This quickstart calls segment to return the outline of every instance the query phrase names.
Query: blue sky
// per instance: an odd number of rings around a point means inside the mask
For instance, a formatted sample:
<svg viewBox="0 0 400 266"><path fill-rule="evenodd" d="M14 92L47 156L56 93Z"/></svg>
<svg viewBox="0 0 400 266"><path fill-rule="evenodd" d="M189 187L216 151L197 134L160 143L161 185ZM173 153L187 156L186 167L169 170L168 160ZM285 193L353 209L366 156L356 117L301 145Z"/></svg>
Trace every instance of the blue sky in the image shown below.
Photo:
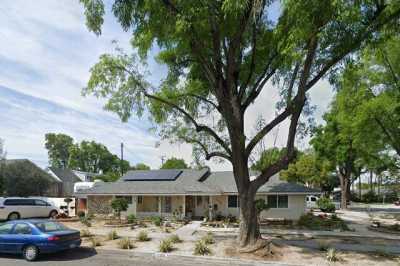
<svg viewBox="0 0 400 266"><path fill-rule="evenodd" d="M118 154L120 142L125 142L125 157L132 163L143 162L154 167L160 166L161 156L169 157L173 156L182 157L190 162L191 148L187 145L172 145L164 141L158 146L159 139L147 129L151 126L146 119L133 118L127 123L121 123L117 116L103 110L104 101L90 97L81 97L81 91L89 77L89 70L102 53L111 52L114 47L111 40L118 40L120 46L129 50L130 33L124 33L108 11L102 33L99 38L85 28L83 10L78 0L42 0L38 1L16 0L2 0L0 9L0 138L4 139L8 158L28 158L43 167L47 165L47 152L44 148L44 134L48 132L63 133L70 135L77 141L85 139L98 141L104 144L113 152ZM247 114L247 128L252 129L258 113L268 118L274 117L274 101L278 99L278 93L271 87L262 94L257 104L253 105ZM332 92L327 82L323 81L317 84L311 93L313 103L318 105L317 114L318 119L327 108ZM157 65L154 61L149 61L149 70L152 75L147 78L155 83L165 74L165 67ZM285 142L285 124L277 132L279 145ZM215 170L230 169L229 164L218 164L211 162L210 166ZM272 140L267 138L266 143L272 144Z"/></svg>

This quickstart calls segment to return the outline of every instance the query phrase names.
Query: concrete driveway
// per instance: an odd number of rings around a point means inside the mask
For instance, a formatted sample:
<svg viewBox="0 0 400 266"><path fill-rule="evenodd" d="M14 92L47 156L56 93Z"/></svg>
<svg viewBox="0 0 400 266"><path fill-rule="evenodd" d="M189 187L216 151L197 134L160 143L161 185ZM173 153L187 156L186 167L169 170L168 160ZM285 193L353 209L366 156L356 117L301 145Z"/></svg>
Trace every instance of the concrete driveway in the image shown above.
<svg viewBox="0 0 400 266"><path fill-rule="evenodd" d="M6 255L0 255L0 266L30 266L34 265L45 266L74 266L78 265L93 266L157 266L161 265L166 266L196 266L200 265L207 266L228 265L237 266L262 266L266 265L271 266L284 266L287 264L263 263L253 262L212 259L208 257L191 257L169 256L140 255L123 251L97 251L93 249L85 248L81 248L71 251L44 256L39 261L33 262L27 262L18 256Z"/></svg>

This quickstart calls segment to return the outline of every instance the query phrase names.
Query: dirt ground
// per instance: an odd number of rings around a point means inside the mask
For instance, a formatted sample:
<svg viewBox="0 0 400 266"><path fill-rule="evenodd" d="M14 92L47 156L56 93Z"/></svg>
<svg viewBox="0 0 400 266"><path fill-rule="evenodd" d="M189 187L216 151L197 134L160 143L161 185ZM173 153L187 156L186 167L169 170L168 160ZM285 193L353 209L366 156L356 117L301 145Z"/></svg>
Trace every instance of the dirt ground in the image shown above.
<svg viewBox="0 0 400 266"><path fill-rule="evenodd" d="M237 258L285 263L299 265L341 265L384 266L400 266L400 258L389 255L383 252L374 254L353 252L338 252L338 261L334 262L328 262L326 258L327 252L320 251L313 249L297 247L287 244L272 244L272 254L265 257L261 257L257 255L240 253L237 250L237 246L234 239L215 239L217 242L209 246L213 252L211 256ZM170 233L166 233L162 227L157 227L148 222L147 228L137 228L133 229L127 228L105 228L102 222L95 222L92 227L87 228L78 221L73 223L64 223L69 227L79 230L86 229L93 233L100 241L102 245L95 249L119 249L118 244L119 239L113 240L107 240L106 234L114 229L120 237L129 237L133 242L135 247L132 250L139 252L159 252L159 245L160 241L169 237L174 233L176 228L169 228ZM192 255L194 250L195 241L185 241L181 243L174 244L174 249L171 253L185 255ZM141 242L137 241L136 236L142 230L147 231L151 241ZM83 238L83 246L91 246L90 238ZM196 232L195 235L198 240L206 234L203 232ZM331 239L330 243L338 241L337 239ZM358 243L359 241L352 241L348 240L352 243Z"/></svg>

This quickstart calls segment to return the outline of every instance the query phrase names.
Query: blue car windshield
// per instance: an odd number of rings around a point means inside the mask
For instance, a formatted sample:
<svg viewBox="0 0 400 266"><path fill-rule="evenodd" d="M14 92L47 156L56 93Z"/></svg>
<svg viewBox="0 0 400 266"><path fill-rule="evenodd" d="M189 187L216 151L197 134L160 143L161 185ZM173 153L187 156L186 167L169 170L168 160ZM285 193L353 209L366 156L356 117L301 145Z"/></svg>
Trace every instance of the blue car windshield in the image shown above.
<svg viewBox="0 0 400 266"><path fill-rule="evenodd" d="M44 222L39 222L35 223L35 225L40 231L45 233L49 232L62 231L69 230L68 228L61 224L56 222L48 221L42 221Z"/></svg>

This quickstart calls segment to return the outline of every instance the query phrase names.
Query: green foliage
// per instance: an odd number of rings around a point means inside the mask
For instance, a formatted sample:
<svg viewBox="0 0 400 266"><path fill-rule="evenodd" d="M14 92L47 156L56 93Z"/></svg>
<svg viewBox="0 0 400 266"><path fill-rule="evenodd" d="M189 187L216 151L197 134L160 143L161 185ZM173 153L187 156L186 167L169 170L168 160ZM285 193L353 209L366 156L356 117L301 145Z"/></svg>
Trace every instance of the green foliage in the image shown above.
<svg viewBox="0 0 400 266"><path fill-rule="evenodd" d="M83 224L88 227L91 227L92 223L91 225L91 221L90 217L86 216L81 216L83 217L79 217L80 222Z"/></svg>
<svg viewBox="0 0 400 266"><path fill-rule="evenodd" d="M369 191L363 195L362 196L362 201L366 203L375 203L379 201L378 197L374 191Z"/></svg>
<svg viewBox="0 0 400 266"><path fill-rule="evenodd" d="M104 182L113 182L117 181L121 177L121 173L119 172L109 172L95 177L96 180L100 180Z"/></svg>
<svg viewBox="0 0 400 266"><path fill-rule="evenodd" d="M209 246L202 240L198 240L197 242L196 240L194 251L194 255L210 255L212 252Z"/></svg>
<svg viewBox="0 0 400 266"><path fill-rule="evenodd" d="M128 237L125 237L121 239L118 242L118 247L121 249L129 249L127 250L135 248L134 242Z"/></svg>
<svg viewBox="0 0 400 266"><path fill-rule="evenodd" d="M262 211L270 209L269 208L269 207L267 203L266 204L265 200L260 198L260 199L255 200L255 206L258 214L260 214Z"/></svg>
<svg viewBox="0 0 400 266"><path fill-rule="evenodd" d="M80 218L84 218L86 215L84 211L78 211L77 215L79 219Z"/></svg>
<svg viewBox="0 0 400 266"><path fill-rule="evenodd" d="M150 239L147 232L143 230L144 231L140 231L137 237L137 240L139 241L146 242L144 241L149 241Z"/></svg>
<svg viewBox="0 0 400 266"><path fill-rule="evenodd" d="M137 219L135 215L134 214L130 214L127 216L127 220L129 224L131 224L136 223Z"/></svg>
<svg viewBox="0 0 400 266"><path fill-rule="evenodd" d="M183 239L180 239L178 235L174 234L173 236L172 234L169 238L170 241L175 244L178 243L184 242L181 240Z"/></svg>
<svg viewBox="0 0 400 266"><path fill-rule="evenodd" d="M317 206L322 210L320 211L331 213L335 212L335 205L330 198L326 197L322 197L317 200Z"/></svg>
<svg viewBox="0 0 400 266"><path fill-rule="evenodd" d="M174 157L167 159L163 164L160 169L186 169L190 168L188 166L183 159L179 159Z"/></svg>
<svg viewBox="0 0 400 266"><path fill-rule="evenodd" d="M164 253L168 253L172 251L174 247L173 248L173 243L169 240L171 239L164 239L160 241L159 247L159 251Z"/></svg>
<svg viewBox="0 0 400 266"><path fill-rule="evenodd" d="M140 163L136 164L137 165L131 167L130 170L150 170L150 166L147 165L143 163Z"/></svg>
<svg viewBox="0 0 400 266"><path fill-rule="evenodd" d="M261 171L266 168L275 163L286 153L286 149L272 148L271 148L262 152L259 160L251 166L251 169L254 170Z"/></svg>
<svg viewBox="0 0 400 266"><path fill-rule="evenodd" d="M310 186L317 187L321 188L326 191L332 191L334 187L338 186L338 181L336 176L332 175L332 171L334 171L333 165L331 164L329 160L324 159L317 156L314 151L310 150L303 153L299 153L296 161L290 164L287 170L280 171L280 176L284 179L290 182L295 182L305 184Z"/></svg>
<svg viewBox="0 0 400 266"><path fill-rule="evenodd" d="M18 196L22 197L35 196L44 196L48 190L54 179L48 174L44 171L28 160L13 160L15 161L10 161L6 164L0 164L0 170L2 174L0 173L3 177L2 181L4 186L4 194L7 196Z"/></svg>
<svg viewBox="0 0 400 266"><path fill-rule="evenodd" d="M313 230L332 230L339 229L343 231L348 231L349 229L346 223L341 219L335 215L328 217L315 216L315 215L311 213L308 213L301 216L298 221L298 225L305 228Z"/></svg>
<svg viewBox="0 0 400 266"><path fill-rule="evenodd" d="M151 217L151 219L154 224L154 225L159 226L161 226L163 220L162 217L158 216L155 216Z"/></svg>
<svg viewBox="0 0 400 266"><path fill-rule="evenodd" d="M119 238L118 234L116 230L114 230L110 231L107 235L107 240L114 240Z"/></svg>
<svg viewBox="0 0 400 266"><path fill-rule="evenodd" d="M68 163L70 154L70 149L73 144L73 140L70 136L63 134L47 133L45 136L45 146L48 151L49 162L52 167L61 168L67 168L69 167Z"/></svg>
<svg viewBox="0 0 400 266"><path fill-rule="evenodd" d="M128 208L128 201L126 199L122 198L116 198L111 201L111 206L112 208L119 218L121 217L121 212L126 211Z"/></svg>
<svg viewBox="0 0 400 266"><path fill-rule="evenodd" d="M212 233L210 232L208 232L206 236L205 236L201 239L204 243L208 245L211 244L215 243L215 241Z"/></svg>

